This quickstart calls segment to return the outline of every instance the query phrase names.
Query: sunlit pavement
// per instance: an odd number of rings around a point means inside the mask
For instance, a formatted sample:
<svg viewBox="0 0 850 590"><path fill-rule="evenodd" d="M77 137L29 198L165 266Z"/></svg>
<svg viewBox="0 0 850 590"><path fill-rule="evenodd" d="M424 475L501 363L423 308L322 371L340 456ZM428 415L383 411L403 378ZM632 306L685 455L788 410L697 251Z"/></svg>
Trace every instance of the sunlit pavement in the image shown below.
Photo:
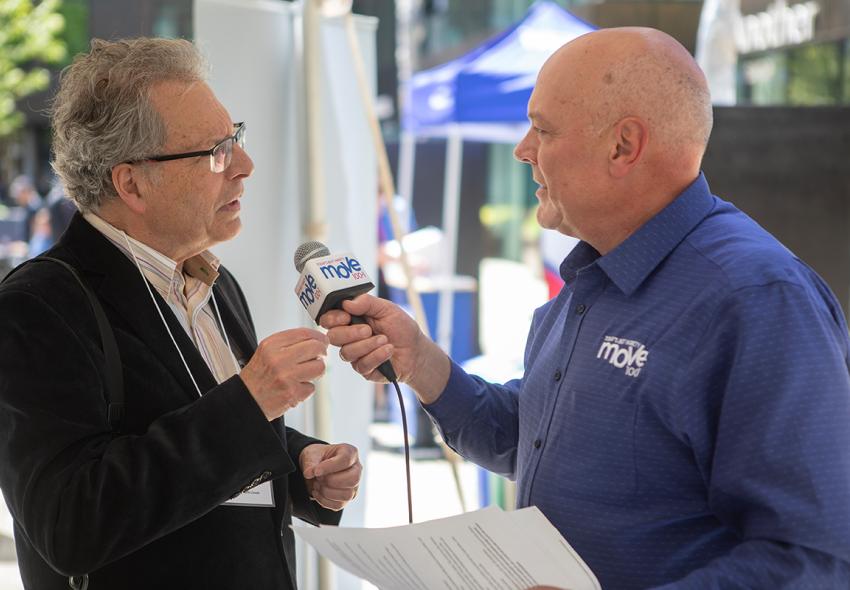
<svg viewBox="0 0 850 590"><path fill-rule="evenodd" d="M407 497L405 477L404 456L402 452L372 450L364 469L365 493L361 499L366 500L365 526L370 528L396 526L407 524ZM444 460L418 458L411 462L414 521L419 522L460 514L462 510L450 464ZM469 463L460 463L459 472L468 511L478 508L477 469ZM15 561L0 561L0 590L24 590ZM400 444L401 438L398 427L386 424L374 424L370 429L377 441L389 446ZM0 511L0 531L7 539L11 531L11 522L3 502ZM433 457L441 456L437 450L414 450L414 455L420 458L423 454ZM364 590L375 588L364 583Z"/></svg>
<svg viewBox="0 0 850 590"><path fill-rule="evenodd" d="M23 590L23 586L21 581L16 563L6 561L8 562L0 562L0 589L5 590Z"/></svg>

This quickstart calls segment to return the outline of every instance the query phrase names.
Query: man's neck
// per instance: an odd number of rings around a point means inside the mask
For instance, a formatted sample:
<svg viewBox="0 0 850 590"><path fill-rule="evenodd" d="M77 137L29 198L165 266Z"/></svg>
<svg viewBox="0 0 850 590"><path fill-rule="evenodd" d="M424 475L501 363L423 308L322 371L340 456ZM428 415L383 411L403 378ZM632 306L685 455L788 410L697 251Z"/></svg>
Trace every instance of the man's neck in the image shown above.
<svg viewBox="0 0 850 590"><path fill-rule="evenodd" d="M93 213L117 229L122 231L133 239L146 245L176 262L178 270L182 271L183 264L186 260L200 253L184 249L180 249L169 243L160 236L150 231L142 224L136 222L123 213L117 206L103 206Z"/></svg>

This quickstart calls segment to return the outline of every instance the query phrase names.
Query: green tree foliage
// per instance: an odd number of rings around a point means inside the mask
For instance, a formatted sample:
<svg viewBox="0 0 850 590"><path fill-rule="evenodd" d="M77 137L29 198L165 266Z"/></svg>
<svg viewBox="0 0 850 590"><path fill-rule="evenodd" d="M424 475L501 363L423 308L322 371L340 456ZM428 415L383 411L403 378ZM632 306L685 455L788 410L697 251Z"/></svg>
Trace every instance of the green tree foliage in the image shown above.
<svg viewBox="0 0 850 590"><path fill-rule="evenodd" d="M41 65L60 62L66 55L65 44L59 37L64 25L64 19L59 13L60 0L0 0L0 139L8 136L22 126L25 117L17 109L17 100L47 87L50 80L49 71Z"/></svg>

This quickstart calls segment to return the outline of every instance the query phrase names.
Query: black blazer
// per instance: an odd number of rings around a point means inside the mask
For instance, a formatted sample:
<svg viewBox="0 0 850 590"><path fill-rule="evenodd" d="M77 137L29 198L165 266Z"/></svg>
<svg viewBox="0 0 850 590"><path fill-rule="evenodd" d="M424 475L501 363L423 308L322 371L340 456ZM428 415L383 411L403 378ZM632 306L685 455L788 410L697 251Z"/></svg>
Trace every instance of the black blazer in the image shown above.
<svg viewBox="0 0 850 590"><path fill-rule="evenodd" d="M140 588L221 589L295 589L294 538L289 526L293 515L312 523L337 524L340 515L310 502L297 461L302 448L316 441L284 426L282 419L269 423L237 375L219 385L166 303L153 291L203 396L199 398L134 264L78 214L58 244L47 254L72 264L97 294L114 331L122 359L126 404L121 435L111 432L107 421L104 361L99 333L83 290L67 270L54 263L29 264L0 285L0 485L14 520L18 560L26 589L68 590L67 575L90 574L90 589L129 590ZM214 291L231 345L240 362L249 359L258 344L244 296L230 273L222 267ZM273 481L275 508L221 506L225 500L257 480Z"/></svg>

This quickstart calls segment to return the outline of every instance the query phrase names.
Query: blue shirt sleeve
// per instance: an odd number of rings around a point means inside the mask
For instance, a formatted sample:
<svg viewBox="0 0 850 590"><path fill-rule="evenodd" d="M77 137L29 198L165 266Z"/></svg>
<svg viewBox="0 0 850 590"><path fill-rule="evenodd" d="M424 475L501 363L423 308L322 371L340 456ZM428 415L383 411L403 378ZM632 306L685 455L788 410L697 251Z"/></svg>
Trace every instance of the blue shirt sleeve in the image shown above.
<svg viewBox="0 0 850 590"><path fill-rule="evenodd" d="M681 385L680 416L706 483L709 507L715 516L743 540L727 555L717 558L677 582L661 586L657 590L770 588L776 590L799 588L847 588L850 578L850 381L847 354L847 329L832 295L818 291L819 281L804 285L781 281L732 292L701 339Z"/></svg>
<svg viewBox="0 0 850 590"><path fill-rule="evenodd" d="M516 476L516 463L518 439L518 396L521 380L513 380L501 385L492 384L476 376L467 374L453 361L451 372L446 388L436 402L423 407L434 420L443 438L450 447L463 456L488 470L513 480Z"/></svg>

